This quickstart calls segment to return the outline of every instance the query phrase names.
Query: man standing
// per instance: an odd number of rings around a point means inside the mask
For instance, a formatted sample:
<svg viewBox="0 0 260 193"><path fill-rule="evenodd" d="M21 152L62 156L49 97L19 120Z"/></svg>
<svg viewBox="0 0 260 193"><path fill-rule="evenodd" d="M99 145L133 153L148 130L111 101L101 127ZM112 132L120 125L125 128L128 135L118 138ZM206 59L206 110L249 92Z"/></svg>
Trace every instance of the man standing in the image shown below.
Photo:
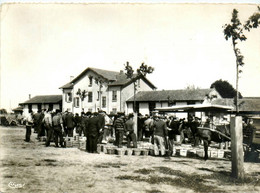
<svg viewBox="0 0 260 193"><path fill-rule="evenodd" d="M124 133L124 113L118 113L118 118L116 119L114 124L116 137L115 145L116 145L120 148L122 148L122 145Z"/></svg>
<svg viewBox="0 0 260 193"><path fill-rule="evenodd" d="M29 114L27 114L25 118L26 124L26 131L25 140L26 142L30 142L31 130L33 124L33 120L32 115L33 117L33 112L30 108L29 110Z"/></svg>
<svg viewBox="0 0 260 193"><path fill-rule="evenodd" d="M157 116L155 116L155 121L153 125L154 131L153 133L154 137L154 153L155 155L159 155L159 149L160 151L162 156L164 156L166 151L165 150L165 142L169 141L168 140L168 135L167 126L165 122Z"/></svg>
<svg viewBox="0 0 260 193"><path fill-rule="evenodd" d="M68 137L73 137L73 132L75 125L75 120L74 116L72 112L70 112L66 115L65 119L68 135Z"/></svg>
<svg viewBox="0 0 260 193"><path fill-rule="evenodd" d="M89 143L89 131L88 126L89 120L92 114L91 112L87 112L87 113L83 115L81 123L82 128L84 135L86 138L86 151L89 152L90 152Z"/></svg>
<svg viewBox="0 0 260 193"><path fill-rule="evenodd" d="M62 117L60 112L61 111L57 109L54 116L53 117L53 124L54 136L54 140L56 147L60 147L58 145L58 137L60 140L60 146L63 147L64 147L63 138L63 131L64 133L63 122Z"/></svg>
<svg viewBox="0 0 260 193"><path fill-rule="evenodd" d="M98 115L99 125L100 125L99 132L98 143L101 144L102 142L103 136L104 136L106 131L105 130L104 125L105 127L105 115L104 111L100 110Z"/></svg>
<svg viewBox="0 0 260 193"><path fill-rule="evenodd" d="M45 110L44 120L43 118L44 124L44 126L47 132L47 135L46 146L47 148L50 144L51 138L53 134L52 121L52 117L50 111L50 110L49 108L46 112Z"/></svg>
<svg viewBox="0 0 260 193"><path fill-rule="evenodd" d="M99 129L101 128L100 123L98 116L98 114L99 113L95 112L93 117L91 117L88 121L88 122L87 126L89 131L88 137L89 145L88 143L89 147L89 152L92 153L97 153L97 145L99 133Z"/></svg>
<svg viewBox="0 0 260 193"><path fill-rule="evenodd" d="M128 148L132 147L130 146L131 140L133 143L134 148L137 148L137 143L136 134L134 132L134 123L133 119L134 115L133 114L129 114L128 119L125 124L125 130L127 138L127 148Z"/></svg>
<svg viewBox="0 0 260 193"><path fill-rule="evenodd" d="M41 116L41 110L38 110L37 113L36 112L33 116L34 128L34 133L39 133L39 129L40 131L39 127L40 123L42 120L40 120Z"/></svg>

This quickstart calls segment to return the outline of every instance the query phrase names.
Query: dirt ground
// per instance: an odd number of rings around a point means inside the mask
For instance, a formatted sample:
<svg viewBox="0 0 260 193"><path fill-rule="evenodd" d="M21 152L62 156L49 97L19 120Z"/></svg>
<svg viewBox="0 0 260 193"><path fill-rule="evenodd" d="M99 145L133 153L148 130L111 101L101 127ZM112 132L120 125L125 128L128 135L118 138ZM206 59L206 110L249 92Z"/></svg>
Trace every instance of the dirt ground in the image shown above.
<svg viewBox="0 0 260 193"><path fill-rule="evenodd" d="M92 193L107 192L138 193L145 192L149 193L156 192L248 192L260 192L260 167L259 163L244 163L244 167L246 175L245 181L242 183L230 177L231 169L231 161L227 159L210 159L206 161L199 158L170 157L170 158L147 156L123 156L102 154L90 154L76 148L55 148L53 143L50 147L45 147L43 142L36 141L36 134L32 134L30 143L24 142L25 132L25 128L19 127L0 127L0 133L1 137L0 146L0 192L22 192L26 193L30 192L65 193L77 192L81 193L86 192Z"/></svg>

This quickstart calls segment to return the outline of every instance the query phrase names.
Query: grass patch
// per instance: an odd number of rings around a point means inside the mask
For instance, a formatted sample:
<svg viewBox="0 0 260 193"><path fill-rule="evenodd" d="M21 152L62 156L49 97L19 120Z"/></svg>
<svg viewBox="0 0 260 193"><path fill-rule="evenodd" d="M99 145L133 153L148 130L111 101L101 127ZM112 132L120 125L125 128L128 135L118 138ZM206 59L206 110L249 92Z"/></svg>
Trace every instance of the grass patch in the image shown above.
<svg viewBox="0 0 260 193"><path fill-rule="evenodd" d="M48 162L57 162L57 160L51 159L43 159L43 161Z"/></svg>
<svg viewBox="0 0 260 193"><path fill-rule="evenodd" d="M13 178L13 176L11 175L6 175L2 177L6 178Z"/></svg>
<svg viewBox="0 0 260 193"><path fill-rule="evenodd" d="M155 172L155 170L143 168L144 169L135 170L134 173L138 173L142 174L147 175L151 173Z"/></svg>
<svg viewBox="0 0 260 193"><path fill-rule="evenodd" d="M117 168L121 168L121 166L127 166L127 164L121 163L101 163L103 164L96 165L93 167L100 168L110 168L108 167Z"/></svg>

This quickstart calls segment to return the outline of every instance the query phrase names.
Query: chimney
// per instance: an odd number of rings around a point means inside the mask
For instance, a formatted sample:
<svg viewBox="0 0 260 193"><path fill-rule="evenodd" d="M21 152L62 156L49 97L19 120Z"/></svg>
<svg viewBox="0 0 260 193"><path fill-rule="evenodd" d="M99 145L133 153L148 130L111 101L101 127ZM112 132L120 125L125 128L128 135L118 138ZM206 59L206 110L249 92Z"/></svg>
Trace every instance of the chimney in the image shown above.
<svg viewBox="0 0 260 193"><path fill-rule="evenodd" d="M70 76L70 80L71 82L74 78L74 76Z"/></svg>
<svg viewBox="0 0 260 193"><path fill-rule="evenodd" d="M29 101L31 98L31 94L29 94Z"/></svg>

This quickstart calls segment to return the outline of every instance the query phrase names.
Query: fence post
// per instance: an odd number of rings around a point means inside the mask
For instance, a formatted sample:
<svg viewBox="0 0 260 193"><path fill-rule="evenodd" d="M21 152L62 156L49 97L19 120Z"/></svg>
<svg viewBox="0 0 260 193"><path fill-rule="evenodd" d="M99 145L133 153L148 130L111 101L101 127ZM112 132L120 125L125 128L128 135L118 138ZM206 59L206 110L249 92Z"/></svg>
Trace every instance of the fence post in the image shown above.
<svg viewBox="0 0 260 193"><path fill-rule="evenodd" d="M239 179L243 180L244 178L244 163L243 146L242 141L243 143L242 126L242 117L240 116L231 116L231 146L232 164L232 171L231 176L237 179Z"/></svg>

